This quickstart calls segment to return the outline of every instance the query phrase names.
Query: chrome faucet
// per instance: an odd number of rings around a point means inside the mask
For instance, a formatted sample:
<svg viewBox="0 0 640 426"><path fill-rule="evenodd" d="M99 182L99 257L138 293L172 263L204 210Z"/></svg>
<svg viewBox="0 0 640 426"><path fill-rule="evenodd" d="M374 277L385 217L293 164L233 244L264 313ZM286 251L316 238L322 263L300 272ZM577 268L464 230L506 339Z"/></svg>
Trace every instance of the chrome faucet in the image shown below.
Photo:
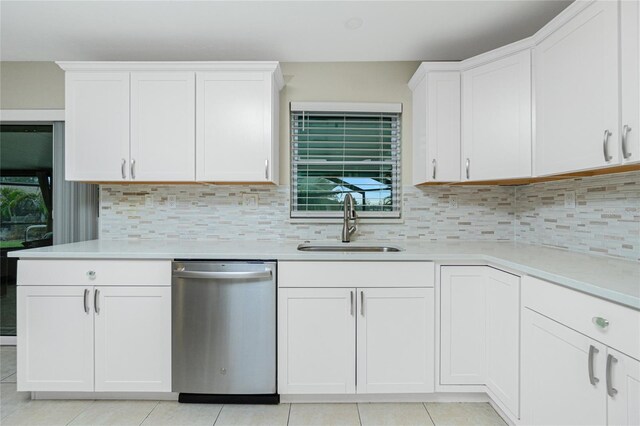
<svg viewBox="0 0 640 426"><path fill-rule="evenodd" d="M353 196L349 193L347 193L344 198L343 221L342 238L342 242L346 243L350 242L352 234L356 232L357 228L356 219L357 221L357 215L355 210ZM350 221L353 221L353 225L350 225Z"/></svg>

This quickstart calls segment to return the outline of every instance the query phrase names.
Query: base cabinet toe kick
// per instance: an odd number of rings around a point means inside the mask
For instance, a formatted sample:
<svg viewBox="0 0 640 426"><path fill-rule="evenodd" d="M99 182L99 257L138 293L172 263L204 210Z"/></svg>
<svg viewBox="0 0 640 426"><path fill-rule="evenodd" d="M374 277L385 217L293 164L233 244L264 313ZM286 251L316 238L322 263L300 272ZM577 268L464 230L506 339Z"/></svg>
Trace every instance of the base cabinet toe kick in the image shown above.
<svg viewBox="0 0 640 426"><path fill-rule="evenodd" d="M640 425L640 311L514 271L486 265L438 264L428 261L281 261L277 263L277 393L283 402L346 402L489 401L509 424L581 424ZM133 260L20 260L18 264L17 318L18 324L17 391L74 395L84 393L100 398L123 392L130 398L172 394L172 310L171 261Z"/></svg>

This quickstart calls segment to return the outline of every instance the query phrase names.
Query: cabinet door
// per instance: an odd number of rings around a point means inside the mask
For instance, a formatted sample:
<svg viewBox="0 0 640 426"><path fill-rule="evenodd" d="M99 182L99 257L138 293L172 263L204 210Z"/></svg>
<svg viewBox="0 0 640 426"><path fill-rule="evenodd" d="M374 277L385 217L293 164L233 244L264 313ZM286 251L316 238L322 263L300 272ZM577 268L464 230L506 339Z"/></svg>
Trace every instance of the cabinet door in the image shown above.
<svg viewBox="0 0 640 426"><path fill-rule="evenodd" d="M428 181L453 182L460 181L460 72L434 72L427 75L427 130L428 160L427 167L429 171Z"/></svg>
<svg viewBox="0 0 640 426"><path fill-rule="evenodd" d="M618 2L602 0L592 4L537 45L534 50L536 113L535 174L540 175L568 172L619 164L618 101ZM605 137L605 132L610 132L610 136Z"/></svg>
<svg viewBox="0 0 640 426"><path fill-rule="evenodd" d="M171 287L117 287L96 287L94 296L95 308L95 391L150 391L167 392L171 390L171 304L170 299Z"/></svg>
<svg viewBox="0 0 640 426"><path fill-rule="evenodd" d="M607 420L605 369L606 347L569 328L528 309L523 309L522 362L522 420L525 425L605 425ZM591 364L593 368L593 375L597 383L591 385L588 371ZM593 355L590 365L590 348Z"/></svg>
<svg viewBox="0 0 640 426"><path fill-rule="evenodd" d="M616 351L608 347L608 354L611 358L610 364L611 364L609 380L611 381L610 386L614 389L608 397L608 425L640 425L640 361L634 359Z"/></svg>
<svg viewBox="0 0 640 426"><path fill-rule="evenodd" d="M621 141L623 145L622 152L622 162L627 163L640 161L640 3L636 0L622 0L621 5L621 64L622 128Z"/></svg>
<svg viewBox="0 0 640 426"><path fill-rule="evenodd" d="M128 180L129 144L129 72L66 72L65 101L66 105L65 122L65 176L67 180L84 181L119 181Z"/></svg>
<svg viewBox="0 0 640 426"><path fill-rule="evenodd" d="M273 179L271 151L271 144L280 142L272 139L272 121L271 117L272 93L271 74L261 72L224 72L197 72L196 141L197 162L196 175L198 181L236 182L268 182Z"/></svg>
<svg viewBox="0 0 640 426"><path fill-rule="evenodd" d="M357 393L411 393L434 392L434 290L430 288L370 288L358 290L357 345Z"/></svg>
<svg viewBox="0 0 640 426"><path fill-rule="evenodd" d="M440 351L440 384L485 384L486 373L485 319L486 319L485 283L486 267L480 266L450 266L441 268L441 293L440 322L441 326Z"/></svg>
<svg viewBox="0 0 640 426"><path fill-rule="evenodd" d="M486 384L490 390L512 413L517 418L519 414L520 328L520 277L493 268L487 267L486 292L486 358L487 362L486 377Z"/></svg>
<svg viewBox="0 0 640 426"><path fill-rule="evenodd" d="M280 394L300 394L355 393L356 332L355 319L355 289L303 288L284 288L279 290L278 349L278 385Z"/></svg>
<svg viewBox="0 0 640 426"><path fill-rule="evenodd" d="M94 379L93 343L94 331L94 320L90 300L92 287L44 286L17 286L17 356L18 374L17 387L18 391L93 391Z"/></svg>
<svg viewBox="0 0 640 426"><path fill-rule="evenodd" d="M195 72L132 72L131 77L131 156L130 171L132 180L145 181L195 181Z"/></svg>
<svg viewBox="0 0 640 426"><path fill-rule="evenodd" d="M483 180L531 177L531 144L532 140L531 95L531 50L527 50L463 72L463 85L462 180Z"/></svg>

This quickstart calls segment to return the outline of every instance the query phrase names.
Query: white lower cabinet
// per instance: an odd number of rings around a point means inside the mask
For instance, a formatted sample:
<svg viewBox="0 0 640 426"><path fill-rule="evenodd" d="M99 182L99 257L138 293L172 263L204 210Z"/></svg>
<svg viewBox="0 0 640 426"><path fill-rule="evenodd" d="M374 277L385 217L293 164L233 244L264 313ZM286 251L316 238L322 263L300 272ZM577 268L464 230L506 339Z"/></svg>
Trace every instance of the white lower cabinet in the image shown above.
<svg viewBox="0 0 640 426"><path fill-rule="evenodd" d="M433 367L433 347L434 335L433 312L434 294L431 288L279 288L279 341L278 345L279 367L279 394L304 394L403 393L434 392Z"/></svg>
<svg viewBox="0 0 640 426"><path fill-rule="evenodd" d="M623 354L608 347L607 356L607 361L610 362L610 385L612 389L608 399L608 425L640 425L640 361Z"/></svg>
<svg viewBox="0 0 640 426"><path fill-rule="evenodd" d="M520 277L488 266L442 266L441 271L440 298L440 385L454 385L452 389L460 385L485 385L492 396L516 418L519 414L520 328Z"/></svg>
<svg viewBox="0 0 640 426"><path fill-rule="evenodd" d="M169 392L171 388L171 316L170 287L101 286L97 287L72 285L68 286L27 286L19 285L17 290L18 356L17 386L19 391L148 391Z"/></svg>
<svg viewBox="0 0 640 426"><path fill-rule="evenodd" d="M17 286L17 391L92 391L94 387L94 347L93 343L94 331L94 318L89 303L89 294L93 288L78 286Z"/></svg>

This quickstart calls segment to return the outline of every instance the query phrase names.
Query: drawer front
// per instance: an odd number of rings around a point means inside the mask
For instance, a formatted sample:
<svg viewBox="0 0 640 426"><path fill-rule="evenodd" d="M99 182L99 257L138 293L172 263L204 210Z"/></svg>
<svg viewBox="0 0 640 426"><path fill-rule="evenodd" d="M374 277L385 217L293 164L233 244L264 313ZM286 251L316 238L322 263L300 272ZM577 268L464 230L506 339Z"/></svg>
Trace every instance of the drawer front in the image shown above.
<svg viewBox="0 0 640 426"><path fill-rule="evenodd" d="M532 277L523 277L522 300L523 306L535 311L626 354L640 360L640 311L626 307L592 296ZM597 322L598 317L603 320Z"/></svg>
<svg viewBox="0 0 640 426"><path fill-rule="evenodd" d="M166 286L171 286L171 261L164 260L63 260L51 259L53 260L18 260L17 284L22 286L37 285L63 285L68 286L72 285L93 286L105 285Z"/></svg>
<svg viewBox="0 0 640 426"><path fill-rule="evenodd" d="M383 262L357 261L327 262L323 261L317 262L278 262L278 287L419 287L433 287L435 278L434 262Z"/></svg>

